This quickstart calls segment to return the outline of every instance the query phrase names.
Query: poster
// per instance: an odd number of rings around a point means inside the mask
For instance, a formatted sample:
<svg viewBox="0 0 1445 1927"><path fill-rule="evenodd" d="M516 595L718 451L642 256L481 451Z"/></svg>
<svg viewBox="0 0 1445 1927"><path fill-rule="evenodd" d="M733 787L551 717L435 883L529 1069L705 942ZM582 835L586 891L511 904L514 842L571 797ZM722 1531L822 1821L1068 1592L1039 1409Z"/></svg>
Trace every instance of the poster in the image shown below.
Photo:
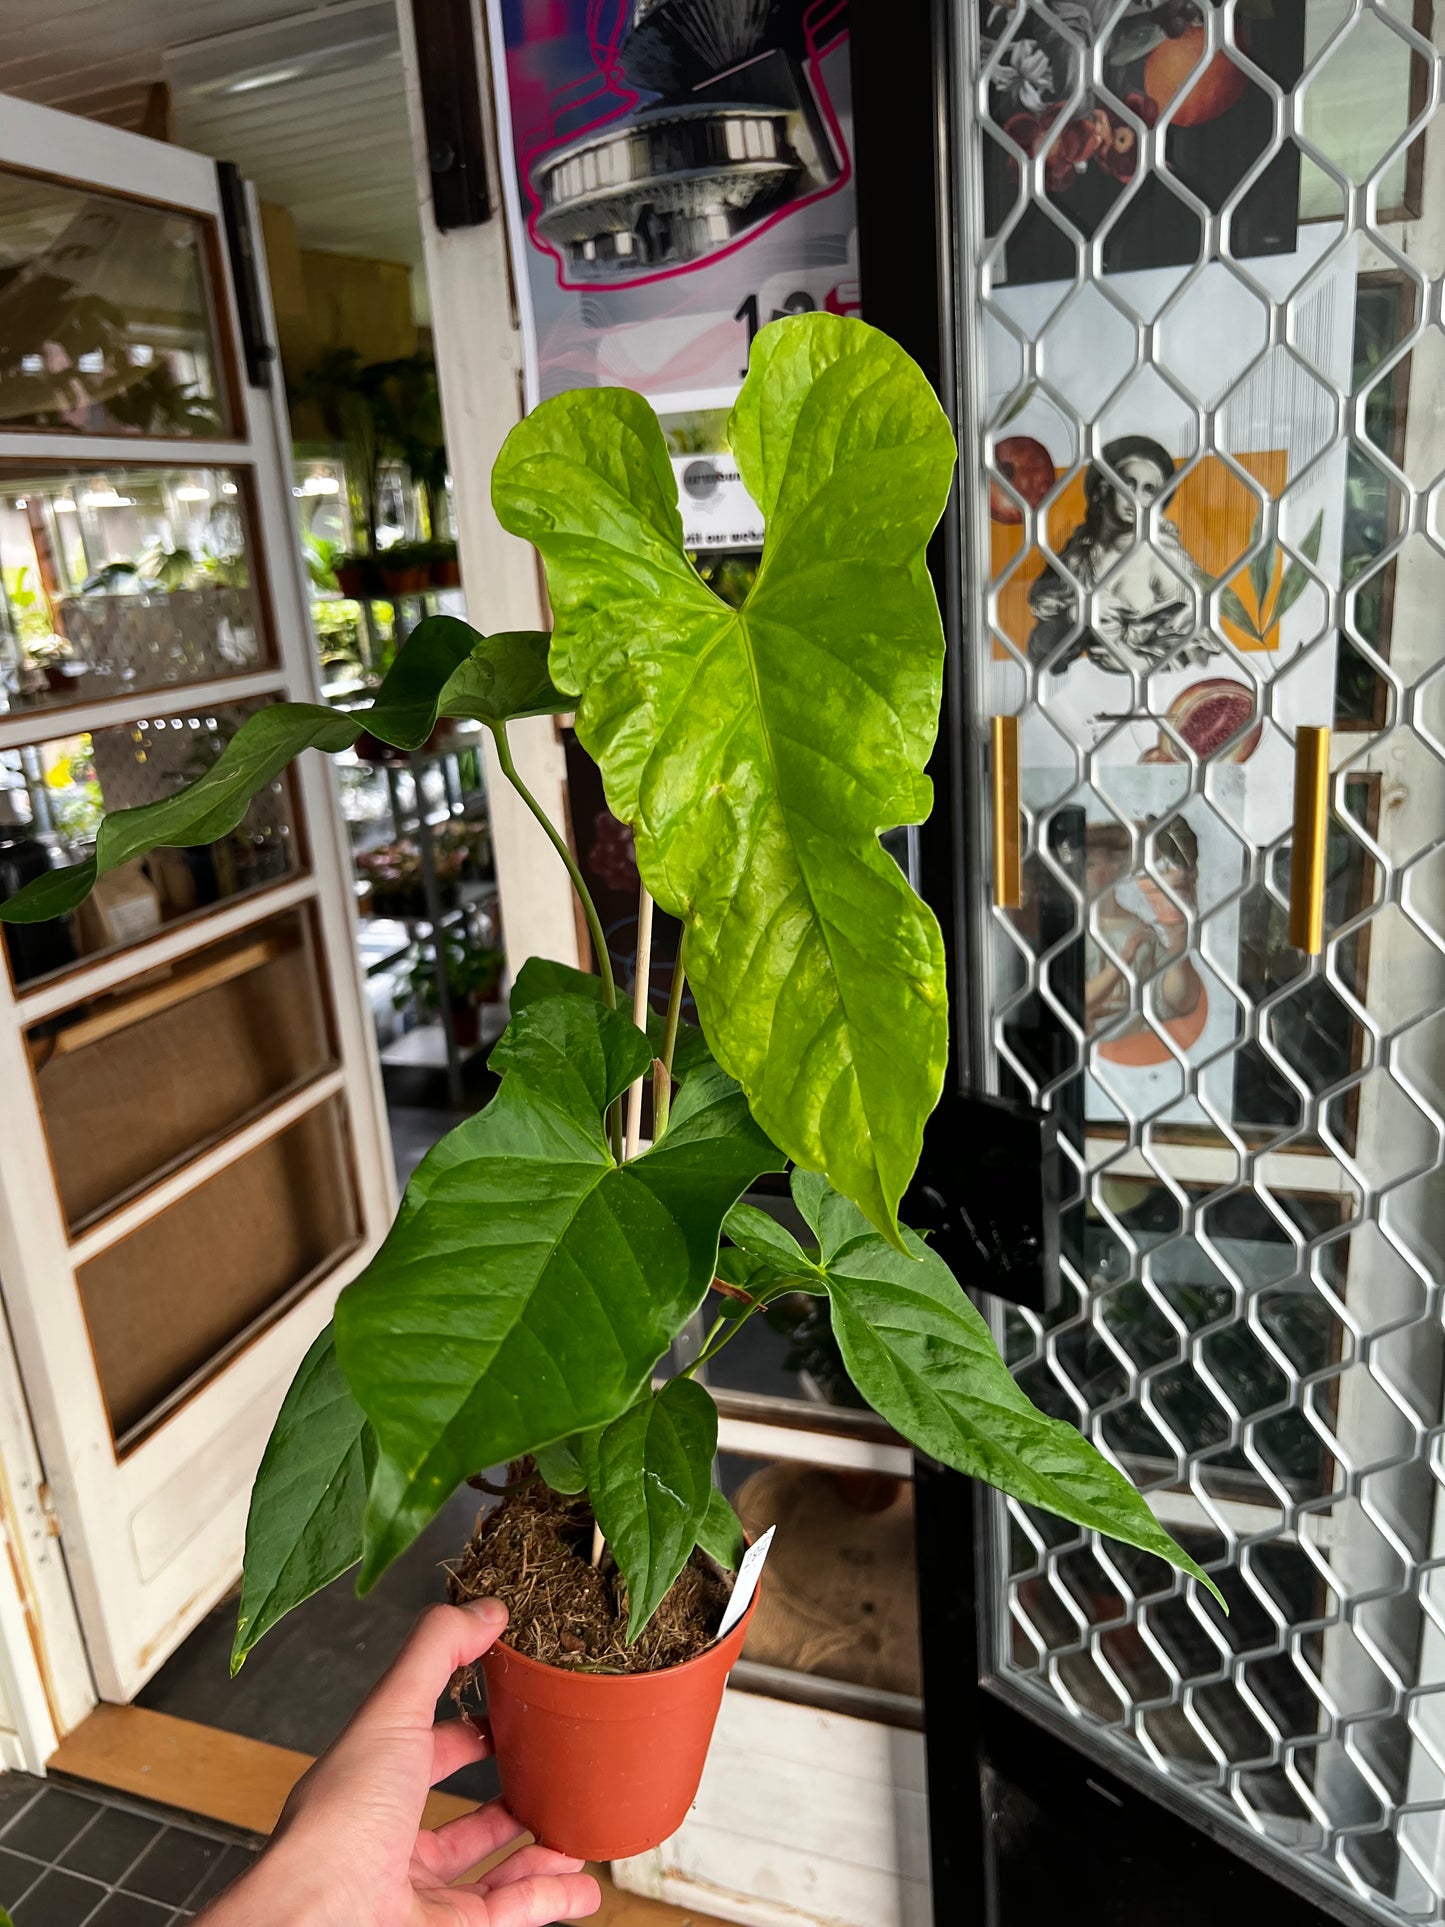
<svg viewBox="0 0 1445 1927"><path fill-rule="evenodd" d="M731 468L719 431L744 376L752 337L771 319L808 310L855 313L859 303L846 0L488 0L494 46L503 50L498 106L503 148L512 157L503 182L522 313L528 405L572 387L615 384L641 391L665 419L692 539L713 547L757 539L759 518Z"/></svg>
<svg viewBox="0 0 1445 1927"><path fill-rule="evenodd" d="M1338 640L1323 582L1338 581L1346 535L1346 447L1335 438L1334 393L1351 386L1356 272L1332 225L1301 228L1294 251L1252 263L1251 274L1275 299L1293 298L1292 346L1269 342L1266 305L1223 264L1142 269L1083 286L1027 281L994 290L988 338L992 658L985 678L989 711L1020 714L1021 797L1055 863L1029 865L1020 928L1043 950L1074 925L1073 903L1082 900L1082 937L1051 991L1083 1031L1087 1050L1083 1121L1097 1131L1145 1118L1164 1132L1266 1127L1291 1115L1285 1094L1239 1073L1240 980L1277 970L1278 938L1262 883L1250 881L1253 851L1270 851L1273 875L1292 824L1295 727L1333 721ZM1140 359L1131 315L1164 316L1151 361ZM1049 1018L1030 1004L1019 1026Z"/></svg>
<svg viewBox="0 0 1445 1927"><path fill-rule="evenodd" d="M1275 119L1273 96L1221 50L1209 56L1211 25L1224 26L1247 56L1282 89L1293 87L1303 71L1307 0L1277 0L1236 10L1228 24L1215 0L1061 0L1020 8L1016 0L978 0L982 49L989 77L983 181L986 232L992 237L1007 228L1001 278L1013 283L1063 280L1074 274L1078 242L1103 234L1100 261L1105 274L1195 261L1204 236L1200 208L1218 213L1271 147ZM1298 231L1301 168L1298 148L1286 141L1230 209L1230 246L1237 259L1293 251ZM1167 113L1160 169L1143 165L1151 131ZM1035 201L1020 194L1026 167L1040 161L1042 195Z"/></svg>

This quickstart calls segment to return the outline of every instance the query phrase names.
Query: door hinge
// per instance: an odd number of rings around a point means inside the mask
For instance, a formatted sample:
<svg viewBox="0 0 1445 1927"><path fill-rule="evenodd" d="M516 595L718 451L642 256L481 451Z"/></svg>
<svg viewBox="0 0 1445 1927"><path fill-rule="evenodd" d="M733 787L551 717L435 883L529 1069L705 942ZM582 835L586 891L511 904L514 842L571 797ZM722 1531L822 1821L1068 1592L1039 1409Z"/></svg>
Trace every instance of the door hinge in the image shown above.
<svg viewBox="0 0 1445 1927"><path fill-rule="evenodd" d="M55 1505L51 1489L47 1481L42 1480L37 1483L34 1489L37 1502L44 1521L44 1529L48 1535L57 1539L63 1536L62 1522Z"/></svg>

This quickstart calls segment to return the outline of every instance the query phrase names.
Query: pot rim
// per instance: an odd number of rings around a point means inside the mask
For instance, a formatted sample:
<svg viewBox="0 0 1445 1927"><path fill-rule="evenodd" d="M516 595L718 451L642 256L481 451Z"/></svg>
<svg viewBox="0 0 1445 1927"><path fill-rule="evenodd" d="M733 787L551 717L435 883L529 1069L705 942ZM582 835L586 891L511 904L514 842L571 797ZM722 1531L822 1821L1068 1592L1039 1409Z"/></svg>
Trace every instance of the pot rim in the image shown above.
<svg viewBox="0 0 1445 1927"><path fill-rule="evenodd" d="M616 1673L585 1671L578 1668L557 1666L521 1653L502 1636L480 1657L483 1666L493 1653L503 1652L509 1662L523 1669L563 1679L585 1680L589 1686L634 1687L662 1679L675 1679L716 1659L719 1649L735 1641L739 1648L757 1606L760 1588L756 1590L740 1620L724 1635L717 1636L700 1652L687 1660L643 1673Z"/></svg>

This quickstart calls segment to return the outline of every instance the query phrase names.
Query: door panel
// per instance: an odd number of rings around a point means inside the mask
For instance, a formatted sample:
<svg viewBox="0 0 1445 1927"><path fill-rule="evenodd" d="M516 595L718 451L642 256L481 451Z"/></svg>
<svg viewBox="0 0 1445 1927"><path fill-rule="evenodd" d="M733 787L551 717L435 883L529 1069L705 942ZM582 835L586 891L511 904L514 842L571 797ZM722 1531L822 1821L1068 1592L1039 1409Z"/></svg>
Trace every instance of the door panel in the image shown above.
<svg viewBox="0 0 1445 1927"><path fill-rule="evenodd" d="M999 7L954 7L950 123L957 286L965 702L958 736L971 858L1017 823L1023 866L1014 902L985 861L971 860L959 946L973 955L968 1037L976 1082L1055 1115L1065 1164L1060 1300L1044 1312L994 1306L996 1331L1019 1379L1041 1406L1078 1424L1146 1490L1159 1517L1221 1584L1230 1612L1157 1562L988 1495L977 1545L985 1685L996 1752L1018 1763L1031 1724L1042 1752L1083 1753L1272 1877L1389 1918L1439 1917L1445 1893L1437 1451L1445 1373L1439 1325L1445 885L1439 598L1445 567L1434 488L1445 463L1437 292L1445 256L1445 124L1438 120L1439 34L1425 5ZM1025 1808L993 1804L998 1839L1032 1840L991 1894L998 1920L1034 1918L1022 1873L1041 1836ZM1321 835L1295 778L1321 728L1329 764ZM990 763L991 718L1018 717L1018 767ZM1065 1821L1057 1780L1035 1819Z"/></svg>
<svg viewBox="0 0 1445 1927"><path fill-rule="evenodd" d="M128 1698L238 1575L249 1484L293 1367L384 1229L392 1198L391 1157L370 1029L358 982L348 854L327 768L312 758L259 798L239 831L207 849L167 852L121 870L71 919L9 932L0 984L0 1080L7 1098L0 1151L0 1282L95 1678L104 1697ZM8 100L0 106L0 582L0 776L8 795L0 842L12 867L82 857L101 811L162 796L215 761L235 727L261 703L317 697L305 594L290 499L289 428L263 356L244 373L215 165L199 156Z"/></svg>

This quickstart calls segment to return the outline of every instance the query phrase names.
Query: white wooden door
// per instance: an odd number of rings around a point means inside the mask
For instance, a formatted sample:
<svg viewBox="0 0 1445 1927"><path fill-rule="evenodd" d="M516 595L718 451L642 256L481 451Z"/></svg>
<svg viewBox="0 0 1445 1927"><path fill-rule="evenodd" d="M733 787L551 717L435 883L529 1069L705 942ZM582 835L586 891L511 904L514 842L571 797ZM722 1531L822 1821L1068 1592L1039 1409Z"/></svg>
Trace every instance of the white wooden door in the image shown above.
<svg viewBox="0 0 1445 1927"><path fill-rule="evenodd" d="M258 803L241 831L195 856L162 859L99 909L23 941L0 968L0 1284L95 1680L103 1698L129 1698L237 1577L250 1480L293 1367L386 1226L394 1185L379 1080L354 949L350 861L329 767L317 756ZM289 439L278 366L245 352L215 163L188 152L0 96L0 779L10 838L83 852L89 811L151 799L213 760L229 730L258 703L316 697L305 580L291 511ZM261 263L251 347L271 328Z"/></svg>

